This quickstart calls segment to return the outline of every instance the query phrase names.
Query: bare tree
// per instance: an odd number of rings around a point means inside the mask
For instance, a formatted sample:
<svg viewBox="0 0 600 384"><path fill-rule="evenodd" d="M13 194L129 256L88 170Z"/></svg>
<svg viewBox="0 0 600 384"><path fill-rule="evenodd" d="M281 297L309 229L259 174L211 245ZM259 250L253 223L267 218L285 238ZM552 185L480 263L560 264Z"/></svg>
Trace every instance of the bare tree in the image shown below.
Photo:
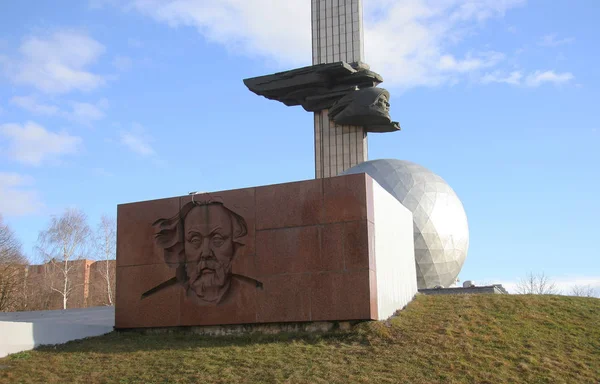
<svg viewBox="0 0 600 384"><path fill-rule="evenodd" d="M37 249L46 263L50 275L49 282L51 290L60 294L63 302L63 309L67 308L69 297L79 285L74 276L81 264L76 261L83 259L91 235L86 216L82 211L75 209L68 209L59 217L52 217L49 228L39 233Z"/></svg>
<svg viewBox="0 0 600 384"><path fill-rule="evenodd" d="M548 277L543 273L535 274L531 272L525 277L521 279L517 284L516 289L517 293L522 294L560 294L560 291L556 287L555 283Z"/></svg>
<svg viewBox="0 0 600 384"><path fill-rule="evenodd" d="M0 215L0 311L6 311L15 310L18 306L20 292L19 292L25 277L27 261L21 251L21 245L8 225L4 224Z"/></svg>
<svg viewBox="0 0 600 384"><path fill-rule="evenodd" d="M98 272L105 284L107 304L110 305L114 305L115 264L114 261L116 258L116 223L115 218L103 215L97 229L96 236L96 248L99 254L99 263Z"/></svg>
<svg viewBox="0 0 600 384"><path fill-rule="evenodd" d="M53 292L50 288L49 280L50 276L47 265L28 265L24 272L24 277L19 292L19 304L16 310L21 311L26 311L45 310L52 309L51 307Z"/></svg>
<svg viewBox="0 0 600 384"><path fill-rule="evenodd" d="M590 285L576 285L571 288L571 294L572 296L585 297L596 297L596 290Z"/></svg>

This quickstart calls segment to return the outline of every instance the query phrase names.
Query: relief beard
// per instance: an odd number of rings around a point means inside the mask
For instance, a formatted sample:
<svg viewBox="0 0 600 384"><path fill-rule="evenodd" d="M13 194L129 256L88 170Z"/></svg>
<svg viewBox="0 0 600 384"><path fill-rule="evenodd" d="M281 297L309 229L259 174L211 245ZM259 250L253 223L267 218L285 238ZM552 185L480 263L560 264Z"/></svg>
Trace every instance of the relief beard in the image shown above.
<svg viewBox="0 0 600 384"><path fill-rule="evenodd" d="M214 265L217 263L208 263L211 265L203 265L206 263L202 263L198 266L200 270L198 273L199 275L197 279L193 284L194 289L199 297L205 297L209 299L213 296L218 294L220 289L226 284L226 269L221 265ZM207 267L211 269L203 269Z"/></svg>

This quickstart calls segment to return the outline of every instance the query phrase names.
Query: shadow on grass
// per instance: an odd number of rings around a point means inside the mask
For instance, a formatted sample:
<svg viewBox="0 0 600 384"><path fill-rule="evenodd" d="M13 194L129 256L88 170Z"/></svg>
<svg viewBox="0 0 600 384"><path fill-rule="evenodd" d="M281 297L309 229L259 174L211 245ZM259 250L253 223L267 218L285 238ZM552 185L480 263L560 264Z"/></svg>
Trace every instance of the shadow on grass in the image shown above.
<svg viewBox="0 0 600 384"><path fill-rule="evenodd" d="M362 335L352 331L338 331L317 333L297 332L270 334L254 333L250 334L213 336L196 334L188 330L175 329L160 332L140 330L114 331L106 335L68 342L68 343L54 346L50 345L37 347L36 351L47 353L84 353L117 354L142 351L177 350L186 350L202 348L213 348L242 347L251 345L299 342L312 345L322 343L341 344L339 343L368 344L367 338Z"/></svg>

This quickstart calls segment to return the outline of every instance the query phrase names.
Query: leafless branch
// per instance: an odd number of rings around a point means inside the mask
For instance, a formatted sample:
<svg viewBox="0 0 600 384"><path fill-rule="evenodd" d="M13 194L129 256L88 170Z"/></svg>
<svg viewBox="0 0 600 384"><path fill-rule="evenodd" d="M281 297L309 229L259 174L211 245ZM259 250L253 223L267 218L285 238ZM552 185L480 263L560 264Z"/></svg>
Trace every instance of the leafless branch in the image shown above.
<svg viewBox="0 0 600 384"><path fill-rule="evenodd" d="M526 277L521 279L517 284L516 289L517 293L522 294L560 294L560 291L556 287L555 283L548 277L543 273L534 274L532 271Z"/></svg>
<svg viewBox="0 0 600 384"><path fill-rule="evenodd" d="M21 251L21 245L8 225L4 224L1 214L0 216L0 311L14 310L18 303L20 294L19 289L25 276L25 268L27 261Z"/></svg>
<svg viewBox="0 0 600 384"><path fill-rule="evenodd" d="M571 294L572 296L585 297L596 297L597 295L596 289L595 289L590 285L576 285L571 288Z"/></svg>
<svg viewBox="0 0 600 384"><path fill-rule="evenodd" d="M113 305L114 299L115 269L114 263L110 262L116 258L116 223L115 218L103 215L96 231L96 248L98 252L98 259L100 260L98 273L100 274L105 284L107 303L109 305Z"/></svg>

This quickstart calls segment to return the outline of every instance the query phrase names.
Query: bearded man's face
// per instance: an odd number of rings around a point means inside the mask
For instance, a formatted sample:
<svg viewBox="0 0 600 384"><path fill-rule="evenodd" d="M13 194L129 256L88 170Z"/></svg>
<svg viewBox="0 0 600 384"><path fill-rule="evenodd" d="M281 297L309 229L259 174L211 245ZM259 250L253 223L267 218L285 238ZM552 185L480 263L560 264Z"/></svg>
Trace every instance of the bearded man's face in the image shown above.
<svg viewBox="0 0 600 384"><path fill-rule="evenodd" d="M186 262L185 267L189 285L188 294L195 293L200 300L212 303L218 303L225 294L229 288L231 275L231 263L235 250L233 240L233 224L231 216L227 210L220 205L195 206L187 215L184 220L185 252Z"/></svg>

